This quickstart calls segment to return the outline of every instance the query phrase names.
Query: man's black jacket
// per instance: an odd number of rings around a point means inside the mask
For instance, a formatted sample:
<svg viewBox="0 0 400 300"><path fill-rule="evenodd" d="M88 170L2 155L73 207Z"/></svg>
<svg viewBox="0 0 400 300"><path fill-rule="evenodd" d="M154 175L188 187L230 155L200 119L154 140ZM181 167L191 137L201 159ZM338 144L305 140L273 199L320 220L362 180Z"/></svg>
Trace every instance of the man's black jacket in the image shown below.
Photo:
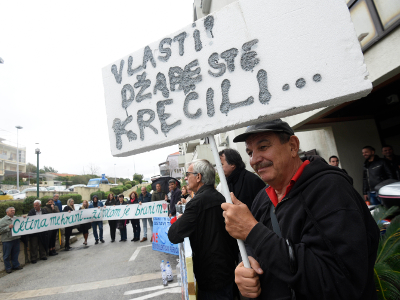
<svg viewBox="0 0 400 300"><path fill-rule="evenodd" d="M330 166L321 158L314 156L306 158L312 162L304 168L303 172L291 190L278 205L274 208L266 192L260 191L253 203L252 213L259 222L251 231L245 241L249 251L259 262L264 273L260 278L262 292L259 299L291 299L290 287L295 291L297 300L308 299L353 299L377 299L374 277L374 268L379 238L379 230L362 198L351 185L348 176L338 168ZM282 239L272 229L270 209L274 209L282 234ZM287 245L288 241L292 246L296 262L291 261Z"/></svg>
<svg viewBox="0 0 400 300"><path fill-rule="evenodd" d="M28 212L28 216L35 216L36 214L36 212L35 208L33 208ZM46 209L40 208L40 209L42 213L43 214L47 214L47 210Z"/></svg>
<svg viewBox="0 0 400 300"><path fill-rule="evenodd" d="M386 158L383 159L388 163L388 165L391 167L393 175L394 175L394 179L396 179L400 180L400 156L396 155L393 155L392 161Z"/></svg>
<svg viewBox="0 0 400 300"><path fill-rule="evenodd" d="M45 249L47 253L48 251L48 239L49 241L48 231L44 231L42 232L35 233L28 235L31 236L37 236L40 242L43 246ZM28 212L28 216L34 216L36 215L36 211L35 208L33 208ZM40 208L42 215L43 215L48 213L46 209L42 208Z"/></svg>
<svg viewBox="0 0 400 300"><path fill-rule="evenodd" d="M373 192L376 185L385 180L394 178L390 165L383 159L382 159L376 155L374 159L371 163L367 159L364 163L363 180L363 193L365 196L369 192Z"/></svg>
<svg viewBox="0 0 400 300"><path fill-rule="evenodd" d="M181 200L181 190L179 188L175 188L177 189L171 191L170 211L170 212L174 217L176 214L176 207L177 203Z"/></svg>
<svg viewBox="0 0 400 300"><path fill-rule="evenodd" d="M231 174L231 175L227 177L227 181L229 189L229 191L234 193L235 197L248 206L250 210L254 199L260 190L266 187L266 184L256 175L252 173L245 169L235 169Z"/></svg>
<svg viewBox="0 0 400 300"><path fill-rule="evenodd" d="M205 290L217 290L225 287L229 284L234 282L235 261L238 254L238 248L236 240L231 237L226 231L221 204L225 202L225 198L211 185L203 185L197 192L194 198L186 205L184 213L170 228L168 234L169 240L173 243L182 243L185 237L189 237L193 254L194 272L200 289Z"/></svg>

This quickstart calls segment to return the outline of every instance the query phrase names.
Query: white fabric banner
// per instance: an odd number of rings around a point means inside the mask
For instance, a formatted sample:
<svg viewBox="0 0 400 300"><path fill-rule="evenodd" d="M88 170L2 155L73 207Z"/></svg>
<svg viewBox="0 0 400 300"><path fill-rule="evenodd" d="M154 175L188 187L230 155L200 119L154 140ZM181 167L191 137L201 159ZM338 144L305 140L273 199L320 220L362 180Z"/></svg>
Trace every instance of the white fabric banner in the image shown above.
<svg viewBox="0 0 400 300"><path fill-rule="evenodd" d="M142 203L141 205L137 204L112 206L86 209L75 211L49 214L45 214L37 216L18 217L14 218L13 224L12 235L17 236L35 233L61 228L73 226L94 221L113 220L132 219L136 219L158 217L168 217L168 203L165 201L153 201L155 202Z"/></svg>

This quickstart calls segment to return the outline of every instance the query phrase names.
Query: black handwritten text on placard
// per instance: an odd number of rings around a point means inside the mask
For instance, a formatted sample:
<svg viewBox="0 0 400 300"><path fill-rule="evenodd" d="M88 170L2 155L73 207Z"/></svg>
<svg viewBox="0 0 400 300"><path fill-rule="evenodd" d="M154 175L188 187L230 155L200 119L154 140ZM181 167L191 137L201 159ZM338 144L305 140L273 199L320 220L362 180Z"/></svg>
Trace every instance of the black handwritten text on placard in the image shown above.
<svg viewBox="0 0 400 300"><path fill-rule="evenodd" d="M201 69L198 59L194 59L186 65L178 66L171 66L166 74L159 72L153 78L145 72L151 68L157 69L158 64L167 63L173 55L185 56L185 42L190 35L184 31L171 38L165 38L160 41L157 50L161 53L155 58L153 50L148 46L144 47L142 59L136 66L131 55L126 63L123 59L119 62L119 68L116 63L111 66L110 72L114 75L115 84L121 84L125 76L132 78L131 82L121 86L121 104L126 113L126 119L114 118L112 128L115 134L116 148L120 151L123 147L122 136L126 135L129 142L136 141L138 135L141 141L146 140L146 130L150 129L155 135L162 134L167 135L170 131L182 125L181 118L170 123L171 113L166 112L167 107L174 104L174 92L183 91L185 98L182 104L183 115L179 114L182 118L197 119L206 113L209 118L215 117L217 108L226 117L232 110L245 106L251 106L255 100L267 106L273 97L268 88L268 76L267 71L261 68L256 72L254 72L260 62L257 52L258 39L253 39L244 43L237 48L230 48L220 52L213 52L208 55L208 70ZM231 102L229 94L231 83L229 79L224 78L225 73L234 73L238 66L244 71L254 73L254 78L257 82L259 88L258 97L252 94L238 102ZM221 81L219 91L211 87L207 88L204 98L200 97L195 85L203 81L203 76L210 76ZM160 98L155 107L149 107L135 111L137 116L128 114L129 107L135 103L145 102L154 97ZM212 45L212 40L216 38L213 32L215 21L213 16L207 16L203 22L209 45ZM206 51L199 31L194 22L192 35L194 40L193 46L196 52ZM191 109L191 105L204 101L208 110L204 112L201 108ZM306 85L306 79L300 77L293 85L300 89ZM222 101L217 107L214 102L215 93L220 93ZM130 131L130 123L137 121L139 132ZM315 74L312 78L314 82L320 82L323 77L319 74ZM283 83L282 91L289 91L291 84ZM177 52L173 52L171 46L174 42L178 45ZM152 121L159 119L160 128Z"/></svg>

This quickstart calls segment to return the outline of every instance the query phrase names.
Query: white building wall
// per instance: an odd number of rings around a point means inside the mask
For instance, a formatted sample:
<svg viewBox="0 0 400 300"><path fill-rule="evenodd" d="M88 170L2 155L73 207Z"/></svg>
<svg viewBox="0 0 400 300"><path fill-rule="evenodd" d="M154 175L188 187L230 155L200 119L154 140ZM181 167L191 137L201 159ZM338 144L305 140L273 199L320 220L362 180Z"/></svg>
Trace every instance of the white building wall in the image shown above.
<svg viewBox="0 0 400 300"><path fill-rule="evenodd" d="M318 155L325 159L328 162L329 157L333 155L337 155L338 152L331 127L330 126L316 130L300 132L295 132L295 135L299 138L300 142L300 151L308 151L316 149Z"/></svg>
<svg viewBox="0 0 400 300"><path fill-rule="evenodd" d="M383 39L373 46L367 50L364 54L364 59L368 70L370 74L369 78L375 87L376 86L381 83L400 73L400 27L396 27L398 28L394 30Z"/></svg>
<svg viewBox="0 0 400 300"><path fill-rule="evenodd" d="M169 162L169 168L170 176L176 178L181 178L182 176L181 168L179 167L178 158L179 155L170 155L166 158Z"/></svg>

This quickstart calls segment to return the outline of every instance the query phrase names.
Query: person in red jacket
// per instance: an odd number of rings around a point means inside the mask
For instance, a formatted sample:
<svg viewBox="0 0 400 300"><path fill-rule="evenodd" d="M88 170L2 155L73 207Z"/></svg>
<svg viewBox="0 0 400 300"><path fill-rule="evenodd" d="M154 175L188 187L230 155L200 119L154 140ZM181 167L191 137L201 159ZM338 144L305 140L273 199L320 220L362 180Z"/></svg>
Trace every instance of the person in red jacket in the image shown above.
<svg viewBox="0 0 400 300"><path fill-rule="evenodd" d="M331 166L318 156L300 158L298 154L300 142L288 124L280 119L247 127L245 133L235 137L234 142L245 142L251 165L256 172L269 186L259 192L254 200L251 211L231 193L233 204L225 203L221 205L224 211L226 229L232 237L245 241L251 266L248 270L240 263L235 271L235 280L242 295L249 298L268 299L364 299L377 299L376 289L374 281L374 267L379 239L379 230L360 194L354 189L348 176L336 167Z"/></svg>

